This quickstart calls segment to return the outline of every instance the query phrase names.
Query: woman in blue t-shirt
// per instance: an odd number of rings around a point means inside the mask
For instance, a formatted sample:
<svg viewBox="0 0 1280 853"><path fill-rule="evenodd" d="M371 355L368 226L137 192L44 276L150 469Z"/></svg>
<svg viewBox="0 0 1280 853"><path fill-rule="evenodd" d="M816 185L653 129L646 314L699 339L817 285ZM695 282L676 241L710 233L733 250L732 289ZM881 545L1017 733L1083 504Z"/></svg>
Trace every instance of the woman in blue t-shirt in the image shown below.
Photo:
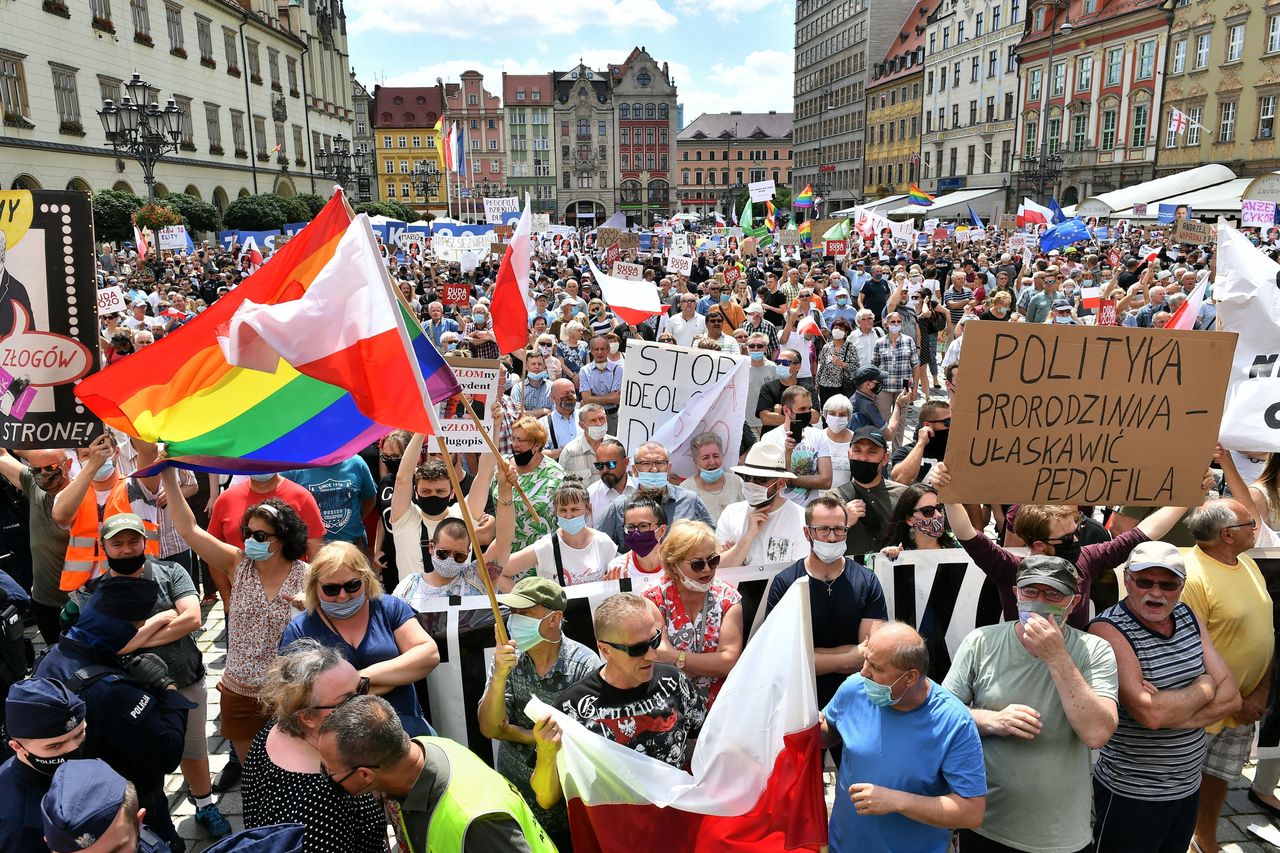
<svg viewBox="0 0 1280 853"><path fill-rule="evenodd" d="M414 610L402 600L386 595L364 554L351 543L334 542L322 547L308 568L304 583L305 611L294 618L284 632L280 645L282 649L298 638L308 637L340 650L362 676L370 678L372 693L383 695L395 707L409 736L434 733L425 721L413 685L436 667L441 659L436 645L417 620Z"/></svg>

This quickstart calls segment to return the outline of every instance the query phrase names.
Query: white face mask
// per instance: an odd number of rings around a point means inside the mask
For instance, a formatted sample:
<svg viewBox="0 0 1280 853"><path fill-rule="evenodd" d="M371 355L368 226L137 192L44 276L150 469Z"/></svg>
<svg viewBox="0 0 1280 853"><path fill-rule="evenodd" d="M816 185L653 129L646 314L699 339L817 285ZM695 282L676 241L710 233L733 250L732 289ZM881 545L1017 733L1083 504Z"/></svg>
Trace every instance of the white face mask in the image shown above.
<svg viewBox="0 0 1280 853"><path fill-rule="evenodd" d="M599 440L605 437L607 433L607 425L601 425L597 426L587 426L587 435L593 440Z"/></svg>
<svg viewBox="0 0 1280 853"><path fill-rule="evenodd" d="M743 483L742 488L742 495L749 505L753 507L762 505L768 503L770 500L768 487L753 483Z"/></svg>
<svg viewBox="0 0 1280 853"><path fill-rule="evenodd" d="M844 330L839 328L837 328L832 330L832 338L835 340L841 340L845 338L846 334Z"/></svg>
<svg viewBox="0 0 1280 853"><path fill-rule="evenodd" d="M902 323L892 323L887 326L888 330L893 333L900 333L902 329Z"/></svg>
<svg viewBox="0 0 1280 853"><path fill-rule="evenodd" d="M703 583L696 581L683 572L677 569L679 575L680 583L688 589L695 592L704 593L708 591L712 585L711 582Z"/></svg>
<svg viewBox="0 0 1280 853"><path fill-rule="evenodd" d="M850 417L846 416L840 416L830 415L826 417L826 422L830 430L837 433L843 431L849 425Z"/></svg>
<svg viewBox="0 0 1280 853"><path fill-rule="evenodd" d="M835 542L811 541L811 549L814 555L820 560L828 563L835 562L841 559L845 556L846 546L846 542Z"/></svg>

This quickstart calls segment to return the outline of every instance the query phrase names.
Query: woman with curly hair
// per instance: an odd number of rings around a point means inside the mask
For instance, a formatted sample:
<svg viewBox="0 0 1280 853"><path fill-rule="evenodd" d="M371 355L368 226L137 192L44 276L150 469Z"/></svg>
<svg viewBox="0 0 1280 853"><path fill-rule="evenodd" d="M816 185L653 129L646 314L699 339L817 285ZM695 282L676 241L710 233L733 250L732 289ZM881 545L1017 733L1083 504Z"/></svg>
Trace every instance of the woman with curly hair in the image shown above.
<svg viewBox="0 0 1280 853"><path fill-rule="evenodd" d="M881 553L895 560L903 550L958 548L958 542L947 528L946 516L935 488L921 483L913 483L902 492L893 510Z"/></svg>
<svg viewBox="0 0 1280 853"><path fill-rule="evenodd" d="M230 606L226 616L228 635L225 669L218 687L221 694L220 734L232 742L239 757L245 756L253 739L270 720L257 700L268 666L274 660L281 636L298 607L294 600L301 593L307 564L302 560L308 549L308 527L292 508L275 497L246 509L240 523L245 545L242 549L221 541L199 526L179 485L175 468L166 467L161 476L175 530L212 571L226 577L231 589Z"/></svg>

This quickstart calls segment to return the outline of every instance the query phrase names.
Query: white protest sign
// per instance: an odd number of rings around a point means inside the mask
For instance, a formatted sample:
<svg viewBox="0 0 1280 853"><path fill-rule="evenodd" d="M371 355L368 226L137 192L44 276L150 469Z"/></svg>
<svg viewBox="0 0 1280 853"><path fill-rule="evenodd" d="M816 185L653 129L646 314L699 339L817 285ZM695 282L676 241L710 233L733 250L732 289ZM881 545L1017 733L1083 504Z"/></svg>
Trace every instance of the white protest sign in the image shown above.
<svg viewBox="0 0 1280 853"><path fill-rule="evenodd" d="M541 234L549 230L550 226L550 215L545 213L535 213L531 215L531 228L533 232Z"/></svg>
<svg viewBox="0 0 1280 853"><path fill-rule="evenodd" d="M674 233L671 239L671 253L674 255L690 255L688 237L685 233Z"/></svg>
<svg viewBox="0 0 1280 853"><path fill-rule="evenodd" d="M1280 266L1256 248L1238 231L1220 222L1218 229L1217 275L1213 287L1219 329L1238 333L1228 384L1225 406L1218 441L1227 449L1256 452L1280 450L1280 287Z"/></svg>
<svg viewBox="0 0 1280 853"><path fill-rule="evenodd" d="M398 233L396 241L400 248L407 249L411 245L416 245L425 249L428 235L425 231L403 231Z"/></svg>
<svg viewBox="0 0 1280 853"><path fill-rule="evenodd" d="M123 296L122 290L118 285L98 289L98 313L100 317L123 312L126 308L126 303Z"/></svg>
<svg viewBox="0 0 1280 853"><path fill-rule="evenodd" d="M499 393L499 367L497 361L473 359L451 359L449 363L462 389L471 399L475 407L475 413L482 423L492 423L492 406L498 405ZM462 453L488 453L488 447L475 424L467 414L461 395L456 395L439 405L440 425L450 451Z"/></svg>
<svg viewBox="0 0 1280 853"><path fill-rule="evenodd" d="M767 201L774 198L776 190L774 180L764 180L766 181L752 182L748 184L750 199L753 202Z"/></svg>
<svg viewBox="0 0 1280 853"><path fill-rule="evenodd" d="M1271 201L1255 200L1242 200L1242 216L1241 223L1242 227L1270 227L1276 223L1276 203Z"/></svg>
<svg viewBox="0 0 1280 853"><path fill-rule="evenodd" d="M670 272L681 274L687 277L692 273L693 259L690 257L668 256L666 269Z"/></svg>
<svg viewBox="0 0 1280 853"><path fill-rule="evenodd" d="M643 267L639 264L628 262L619 261L614 264L611 271L611 275L620 278L638 281L643 278Z"/></svg>
<svg viewBox="0 0 1280 853"><path fill-rule="evenodd" d="M494 232L491 228L483 232L464 234L453 234L437 233L432 240L432 249L436 257L447 262L462 262L464 254L469 252L477 256L490 253L490 246L494 241Z"/></svg>
<svg viewBox="0 0 1280 853"><path fill-rule="evenodd" d="M688 450L690 439L703 432L711 431L720 436L727 451L739 447L747 409L750 361L744 357L711 350L693 349L635 340L629 342L621 392L617 435L632 454L645 441L657 441L669 450L671 470L681 477L695 476L696 472Z"/></svg>
<svg viewBox="0 0 1280 853"><path fill-rule="evenodd" d="M160 250L184 250L188 244L188 238L186 228L181 225L161 227L157 233L157 245Z"/></svg>
<svg viewBox="0 0 1280 853"><path fill-rule="evenodd" d="M926 232L931 232L936 229L939 225L940 220L937 218L924 219L923 226L923 230Z"/></svg>
<svg viewBox="0 0 1280 853"><path fill-rule="evenodd" d="M495 198L485 197L483 201L486 220L487 224L502 224L504 220L504 213L520 213L519 197L499 197Z"/></svg>

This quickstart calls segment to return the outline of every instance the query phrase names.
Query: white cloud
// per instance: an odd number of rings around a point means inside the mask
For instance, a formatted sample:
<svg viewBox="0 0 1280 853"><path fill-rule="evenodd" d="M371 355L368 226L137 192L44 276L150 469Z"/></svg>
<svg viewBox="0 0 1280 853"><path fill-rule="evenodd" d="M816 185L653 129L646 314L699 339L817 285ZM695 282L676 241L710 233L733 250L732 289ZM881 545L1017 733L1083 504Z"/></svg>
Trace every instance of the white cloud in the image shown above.
<svg viewBox="0 0 1280 853"><path fill-rule="evenodd" d="M793 103L793 55L789 52L770 50L750 52L739 64L730 65L720 62L713 64L707 73L696 80L688 70L677 72L675 62L671 66L677 80L678 100L684 104L685 123L690 123L700 114L741 110L745 112L764 112L771 110L790 113Z"/></svg>
<svg viewBox="0 0 1280 853"><path fill-rule="evenodd" d="M389 34L430 33L435 37L487 41L514 36L527 37L531 34L550 36L574 34L587 27L600 27L612 30L646 29L664 31L675 25L678 20L656 0L544 0L540 2L510 2L506 0L479 0L461 5L443 0L371 0L356 6L348 26L353 36L376 31Z"/></svg>
<svg viewBox="0 0 1280 853"><path fill-rule="evenodd" d="M484 77L484 86L490 93L501 97L502 73L515 74L536 74L548 72L547 63L535 58L520 60L508 58L497 58L478 62L466 60L445 60L420 66L411 70L396 74L379 83L386 86L432 86L439 77L446 82L458 83L461 73L470 70L479 71Z"/></svg>
<svg viewBox="0 0 1280 853"><path fill-rule="evenodd" d="M785 5L776 0L676 0L676 7L685 15L709 15L724 21L738 21L740 16L757 14L771 7Z"/></svg>

